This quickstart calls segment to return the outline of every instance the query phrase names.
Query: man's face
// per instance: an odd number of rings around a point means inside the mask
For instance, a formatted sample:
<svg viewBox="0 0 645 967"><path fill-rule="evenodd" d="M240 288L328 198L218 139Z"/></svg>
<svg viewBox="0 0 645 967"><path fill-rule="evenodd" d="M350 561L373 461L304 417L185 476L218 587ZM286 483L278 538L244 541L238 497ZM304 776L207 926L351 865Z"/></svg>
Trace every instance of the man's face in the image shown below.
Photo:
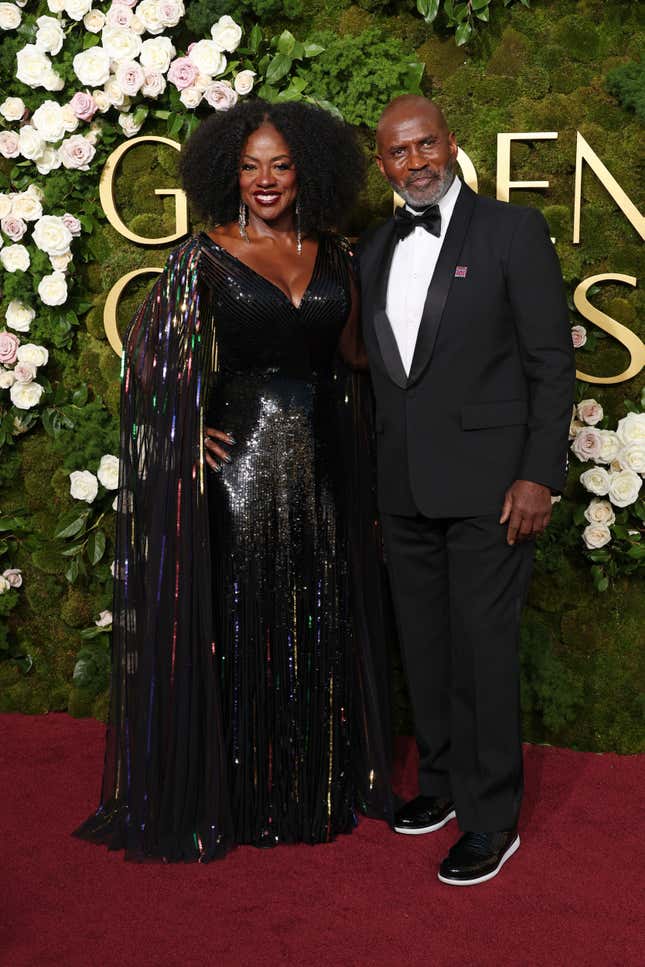
<svg viewBox="0 0 645 967"><path fill-rule="evenodd" d="M441 115L432 105L403 106L396 108L381 121L377 134L377 162L381 171L393 188L411 207L421 210L439 201L450 187L454 177L458 149L454 135L448 131Z"/></svg>

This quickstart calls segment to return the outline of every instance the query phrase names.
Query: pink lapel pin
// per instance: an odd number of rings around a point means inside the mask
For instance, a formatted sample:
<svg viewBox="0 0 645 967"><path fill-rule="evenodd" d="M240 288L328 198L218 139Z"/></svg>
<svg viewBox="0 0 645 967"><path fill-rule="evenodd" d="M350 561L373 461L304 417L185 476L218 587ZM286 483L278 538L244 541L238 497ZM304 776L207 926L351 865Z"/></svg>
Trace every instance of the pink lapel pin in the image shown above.
<svg viewBox="0 0 645 967"><path fill-rule="evenodd" d="M457 278L466 278L467 274L468 266L456 266L454 276Z"/></svg>

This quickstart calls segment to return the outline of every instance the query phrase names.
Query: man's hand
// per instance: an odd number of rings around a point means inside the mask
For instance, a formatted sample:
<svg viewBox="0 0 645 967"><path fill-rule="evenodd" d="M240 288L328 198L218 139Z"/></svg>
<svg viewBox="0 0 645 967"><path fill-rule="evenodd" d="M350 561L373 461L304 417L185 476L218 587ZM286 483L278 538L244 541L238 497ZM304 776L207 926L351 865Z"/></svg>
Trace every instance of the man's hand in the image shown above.
<svg viewBox="0 0 645 967"><path fill-rule="evenodd" d="M525 480L516 480L506 492L502 512L500 519L500 525L509 522L507 534L507 543L512 546L518 541L523 541L534 538L545 530L551 518L552 509L551 490L546 486Z"/></svg>
<svg viewBox="0 0 645 967"><path fill-rule="evenodd" d="M215 429L206 427L204 440L205 448L205 458L208 465L214 470L219 472L222 468L222 462L226 463L230 463L231 458L227 450L215 441L221 441L230 447L235 444L234 438L225 432ZM214 458L219 457L219 462Z"/></svg>

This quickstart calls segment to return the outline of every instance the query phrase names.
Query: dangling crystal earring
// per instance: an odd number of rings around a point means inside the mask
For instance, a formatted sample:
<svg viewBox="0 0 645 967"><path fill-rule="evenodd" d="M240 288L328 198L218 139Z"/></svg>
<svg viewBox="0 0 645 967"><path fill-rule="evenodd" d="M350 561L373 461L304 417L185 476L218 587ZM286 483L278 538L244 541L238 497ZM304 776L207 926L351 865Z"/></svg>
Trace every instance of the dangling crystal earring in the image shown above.
<svg viewBox="0 0 645 967"><path fill-rule="evenodd" d="M247 242L249 241L246 229L247 221L247 210L246 206L242 200L240 200L239 211L239 216L238 220L240 237Z"/></svg>
<svg viewBox="0 0 645 967"><path fill-rule="evenodd" d="M300 199L298 198L296 202L295 212L296 216L296 246L298 255L302 255L302 242L301 219L301 212Z"/></svg>

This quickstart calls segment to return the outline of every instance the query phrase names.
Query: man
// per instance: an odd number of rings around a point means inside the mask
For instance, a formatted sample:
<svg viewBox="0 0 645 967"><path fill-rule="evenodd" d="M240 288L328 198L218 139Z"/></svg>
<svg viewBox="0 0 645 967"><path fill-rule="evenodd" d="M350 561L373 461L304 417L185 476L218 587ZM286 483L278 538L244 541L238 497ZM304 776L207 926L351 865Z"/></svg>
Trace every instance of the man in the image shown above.
<svg viewBox="0 0 645 967"><path fill-rule="evenodd" d="M532 566L533 540L549 523L553 495L563 490L575 373L568 315L559 266L544 218L538 211L479 197L455 177L457 143L438 107L422 97L402 96L386 107L377 129L377 160L380 170L407 205L361 242L361 266L364 333L376 399L379 502L386 553L419 747L419 796L397 812L395 826L399 833L419 834L439 829L456 816L463 834L440 866L440 881L466 886L492 878L519 846L517 824L522 792L518 643L521 608Z"/></svg>

